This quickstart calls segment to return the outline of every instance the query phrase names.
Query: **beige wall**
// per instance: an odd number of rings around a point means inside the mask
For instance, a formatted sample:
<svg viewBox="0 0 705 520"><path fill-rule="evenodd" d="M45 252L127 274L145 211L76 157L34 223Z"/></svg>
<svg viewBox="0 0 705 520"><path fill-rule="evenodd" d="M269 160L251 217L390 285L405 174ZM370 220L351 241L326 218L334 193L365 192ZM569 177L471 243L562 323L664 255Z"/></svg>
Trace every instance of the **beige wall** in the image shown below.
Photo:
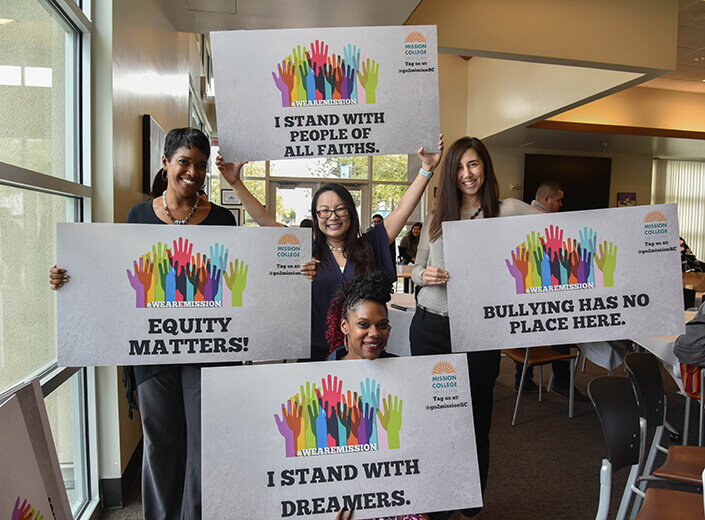
<svg viewBox="0 0 705 520"><path fill-rule="evenodd" d="M532 61L555 63L611 66L627 65L637 68L670 70L675 66L678 0L536 0L521 2L514 0L423 0L408 20L407 24L434 24L438 26L439 46L454 49L468 49L477 51L476 56L524 57Z"/></svg>
<svg viewBox="0 0 705 520"><path fill-rule="evenodd" d="M609 207L616 207L617 192L635 192L637 203L641 205L650 204L651 190L652 160L651 155L621 154L602 154L558 152L551 150L532 150L528 152L522 149L494 147L489 149L500 187L500 198L522 198L523 189L524 153L541 154L590 156L608 157L612 159L610 184ZM510 191L510 185L517 185L518 191Z"/></svg>

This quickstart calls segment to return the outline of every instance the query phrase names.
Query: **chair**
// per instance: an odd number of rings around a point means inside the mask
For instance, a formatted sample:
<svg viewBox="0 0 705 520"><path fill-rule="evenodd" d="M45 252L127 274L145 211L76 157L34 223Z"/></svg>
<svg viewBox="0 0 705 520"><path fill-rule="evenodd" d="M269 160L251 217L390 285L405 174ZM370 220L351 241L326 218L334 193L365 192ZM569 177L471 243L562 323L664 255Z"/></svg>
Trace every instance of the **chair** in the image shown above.
<svg viewBox="0 0 705 520"><path fill-rule="evenodd" d="M664 519L675 520L705 520L703 509L703 501L700 494L650 488L645 493L635 485L643 465L646 434L646 420L639 417L640 411L631 383L628 379L611 376L595 378L588 384L588 394L594 405L602 427L607 450L607 458L603 459L600 474L600 493L598 511L595 520L607 520L611 498L612 476L614 472L624 467L630 467L630 471L620 504L616 519L625 520L633 492L644 499L638 520Z"/></svg>
<svg viewBox="0 0 705 520"><path fill-rule="evenodd" d="M643 471L644 477L639 478L639 487L642 491L646 489L649 480L665 479L697 486L702 486L702 474L705 469L705 448L699 447L674 445L666 448L661 445L665 425L666 409L666 402L662 377L658 361L652 353L630 353L623 359L639 405L641 416L646 419L647 427L655 428L652 442ZM667 454L666 462L651 474L658 451ZM638 510L642 499L637 495L632 512L633 517Z"/></svg>
<svg viewBox="0 0 705 520"><path fill-rule="evenodd" d="M529 368L535 366L539 366L539 390L538 401L542 402L543 370L543 365L561 360L570 360L569 418L573 418L574 400L575 360L578 354L562 354L546 346L522 348L504 350L504 354L519 363L523 363L523 367L520 385L517 394L512 422L512 426L516 425L519 405L524 386L526 374ZM548 390L550 392L550 382Z"/></svg>

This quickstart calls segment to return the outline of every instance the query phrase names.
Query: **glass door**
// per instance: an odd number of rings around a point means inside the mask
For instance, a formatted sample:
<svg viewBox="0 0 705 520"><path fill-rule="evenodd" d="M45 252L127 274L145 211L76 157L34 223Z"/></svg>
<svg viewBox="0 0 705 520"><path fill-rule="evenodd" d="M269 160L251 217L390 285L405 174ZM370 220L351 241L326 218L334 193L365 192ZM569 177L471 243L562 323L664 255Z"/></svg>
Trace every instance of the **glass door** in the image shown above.
<svg viewBox="0 0 705 520"><path fill-rule="evenodd" d="M279 222L291 227L298 227L303 219L311 219L311 204L313 195L318 188L317 183L297 182L280 181L276 183L274 197L276 210L275 219Z"/></svg>

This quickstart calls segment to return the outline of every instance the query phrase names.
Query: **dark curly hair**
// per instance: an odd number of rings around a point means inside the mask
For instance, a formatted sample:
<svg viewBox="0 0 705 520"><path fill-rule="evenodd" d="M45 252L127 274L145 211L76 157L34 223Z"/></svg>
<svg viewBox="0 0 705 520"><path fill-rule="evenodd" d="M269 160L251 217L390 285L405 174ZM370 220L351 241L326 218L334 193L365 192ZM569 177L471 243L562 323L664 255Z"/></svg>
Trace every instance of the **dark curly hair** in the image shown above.
<svg viewBox="0 0 705 520"><path fill-rule="evenodd" d="M344 336L340 326L342 318L347 316L348 310L354 307L361 301L374 301L383 305L386 312L386 303L390 301L393 290L393 280L385 271L377 270L369 274L358 277L341 285L332 300L328 311L326 323L327 323L326 338L330 346L330 352L342 345Z"/></svg>

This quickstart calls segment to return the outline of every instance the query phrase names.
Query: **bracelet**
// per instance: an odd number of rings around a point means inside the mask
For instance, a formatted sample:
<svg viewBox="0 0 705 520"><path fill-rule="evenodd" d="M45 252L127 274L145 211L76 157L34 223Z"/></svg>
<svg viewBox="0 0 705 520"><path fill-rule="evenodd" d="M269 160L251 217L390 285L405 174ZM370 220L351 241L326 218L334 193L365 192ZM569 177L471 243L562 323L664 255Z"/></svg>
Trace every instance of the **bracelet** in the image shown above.
<svg viewBox="0 0 705 520"><path fill-rule="evenodd" d="M429 179L431 179L433 175L433 171L431 171L425 170L422 166L419 170L419 174L420 174Z"/></svg>

